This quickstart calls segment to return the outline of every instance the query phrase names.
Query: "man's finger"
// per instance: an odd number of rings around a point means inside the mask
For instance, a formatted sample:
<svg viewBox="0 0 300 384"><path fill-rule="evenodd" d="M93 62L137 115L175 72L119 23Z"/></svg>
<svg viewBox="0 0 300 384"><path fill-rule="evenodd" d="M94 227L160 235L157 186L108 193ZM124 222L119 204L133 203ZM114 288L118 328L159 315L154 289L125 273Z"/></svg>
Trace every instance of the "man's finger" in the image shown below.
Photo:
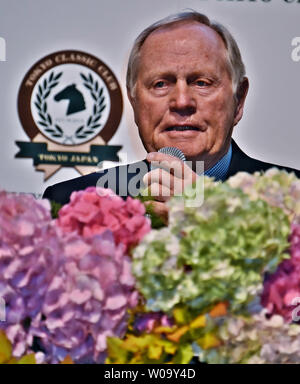
<svg viewBox="0 0 300 384"><path fill-rule="evenodd" d="M152 152L147 154L147 161L150 162L152 167L161 168L165 170L176 177L182 179L190 179L192 182L196 180L197 174L193 172L189 166L179 159L173 156L168 155L158 152Z"/></svg>
<svg viewBox="0 0 300 384"><path fill-rule="evenodd" d="M148 162L150 162L152 167L155 167L164 169L168 172L176 176L181 178L184 173L185 166L184 162L177 158L176 157L161 153L157 152L152 152L148 154L146 158Z"/></svg>
<svg viewBox="0 0 300 384"><path fill-rule="evenodd" d="M155 200L160 201L168 201L173 194L173 192L167 187L158 183L153 183L147 187L146 190L143 191L143 195L146 196L152 196Z"/></svg>
<svg viewBox="0 0 300 384"><path fill-rule="evenodd" d="M171 190L173 190L174 182L174 176L165 170L160 168L158 168L151 171L144 175L143 179L143 183L147 186L151 185L152 183L156 183L161 184L167 187Z"/></svg>
<svg viewBox="0 0 300 384"><path fill-rule="evenodd" d="M168 224L168 209L164 202L151 201L147 201L146 203L145 201L145 205L151 205L154 213L161 218L166 225Z"/></svg>

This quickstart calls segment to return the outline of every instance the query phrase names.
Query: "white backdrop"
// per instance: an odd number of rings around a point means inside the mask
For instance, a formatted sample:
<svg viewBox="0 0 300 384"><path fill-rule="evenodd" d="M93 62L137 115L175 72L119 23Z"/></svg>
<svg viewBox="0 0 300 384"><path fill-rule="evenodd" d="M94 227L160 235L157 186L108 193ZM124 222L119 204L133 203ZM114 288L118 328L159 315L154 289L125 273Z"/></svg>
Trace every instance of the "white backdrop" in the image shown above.
<svg viewBox="0 0 300 384"><path fill-rule="evenodd" d="M17 97L20 84L29 68L43 57L56 51L70 49L81 50L98 57L111 68L121 84L125 103L123 116L118 131L108 144L122 145L121 158L130 162L144 158L145 152L140 142L130 106L126 98L125 85L126 62L134 39L140 31L151 23L170 14L189 8L205 13L211 18L219 21L229 28L239 44L250 82L250 86L243 119L235 128L234 137L242 149L249 155L262 160L300 169L300 153L299 149L300 135L299 113L300 91L300 56L296 46L292 46L292 40L300 35L300 1L284 0L125 0L0 0L0 37L4 38L6 43L6 62L0 61L0 187L10 191L42 193L46 186L80 175L73 169L63 168L46 182L43 181L43 173L35 171L31 159L14 159L15 154L19 151L14 141L30 141L20 123L17 112ZM300 38L294 40L296 44L300 44Z"/></svg>

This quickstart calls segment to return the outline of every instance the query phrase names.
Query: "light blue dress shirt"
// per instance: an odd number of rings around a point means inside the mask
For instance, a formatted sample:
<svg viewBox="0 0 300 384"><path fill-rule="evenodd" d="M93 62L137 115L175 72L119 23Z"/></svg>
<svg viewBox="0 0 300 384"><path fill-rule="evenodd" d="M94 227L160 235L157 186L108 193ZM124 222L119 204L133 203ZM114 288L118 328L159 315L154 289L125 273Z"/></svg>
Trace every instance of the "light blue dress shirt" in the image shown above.
<svg viewBox="0 0 300 384"><path fill-rule="evenodd" d="M230 147L227 153L212 167L204 172L205 175L210 177L214 177L216 181L222 180L220 181L225 181L229 168L232 156L232 146L230 143Z"/></svg>

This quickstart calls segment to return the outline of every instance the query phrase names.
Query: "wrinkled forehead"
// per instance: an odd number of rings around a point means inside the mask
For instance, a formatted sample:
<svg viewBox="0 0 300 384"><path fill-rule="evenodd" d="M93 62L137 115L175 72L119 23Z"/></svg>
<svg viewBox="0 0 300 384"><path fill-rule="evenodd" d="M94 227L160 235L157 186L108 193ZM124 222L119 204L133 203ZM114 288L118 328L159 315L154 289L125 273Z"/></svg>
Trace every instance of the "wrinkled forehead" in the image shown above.
<svg viewBox="0 0 300 384"><path fill-rule="evenodd" d="M194 21L180 21L160 28L152 32L146 39L140 50L140 59L155 55L156 50L160 55L162 51L168 53L176 55L184 55L188 53L192 50L195 50L197 54L201 54L202 52L207 56L222 58L228 62L228 53L224 42L221 36L217 32L207 25Z"/></svg>

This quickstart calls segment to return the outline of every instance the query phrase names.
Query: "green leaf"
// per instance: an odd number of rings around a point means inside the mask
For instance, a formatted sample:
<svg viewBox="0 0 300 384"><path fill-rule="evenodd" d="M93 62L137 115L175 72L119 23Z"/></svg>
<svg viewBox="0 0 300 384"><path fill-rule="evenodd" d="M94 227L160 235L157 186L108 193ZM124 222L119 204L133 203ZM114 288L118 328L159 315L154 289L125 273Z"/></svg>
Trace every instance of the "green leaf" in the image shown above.
<svg viewBox="0 0 300 384"><path fill-rule="evenodd" d="M150 359L159 360L163 352L163 348L162 345L156 344L151 344L153 345L149 345L148 352L148 356Z"/></svg>
<svg viewBox="0 0 300 384"><path fill-rule="evenodd" d="M112 363L123 364L128 362L128 352L124 349L122 348L123 344L123 342L121 339L117 338L108 337L106 341L107 343L107 351L108 357L107 361L108 363Z"/></svg>
<svg viewBox="0 0 300 384"><path fill-rule="evenodd" d="M190 344L183 344L185 345L181 345L178 350L172 361L175 364L187 364L190 362L194 355L192 347Z"/></svg>
<svg viewBox="0 0 300 384"><path fill-rule="evenodd" d="M178 306L173 309L173 315L175 320L177 324L185 324L190 320L189 317L188 311L186 307L184 306Z"/></svg>
<svg viewBox="0 0 300 384"><path fill-rule="evenodd" d="M22 357L17 363L18 364L36 364L36 361L34 353L30 354L29 354Z"/></svg>
<svg viewBox="0 0 300 384"><path fill-rule="evenodd" d="M62 204L60 204L54 201L50 201L51 207L51 215L53 219L56 219L58 216L59 211L62 206Z"/></svg>
<svg viewBox="0 0 300 384"><path fill-rule="evenodd" d="M12 352L12 346L10 342L7 338L4 332L4 331L1 330L0 333L0 364L2 364L6 362L10 359Z"/></svg>

